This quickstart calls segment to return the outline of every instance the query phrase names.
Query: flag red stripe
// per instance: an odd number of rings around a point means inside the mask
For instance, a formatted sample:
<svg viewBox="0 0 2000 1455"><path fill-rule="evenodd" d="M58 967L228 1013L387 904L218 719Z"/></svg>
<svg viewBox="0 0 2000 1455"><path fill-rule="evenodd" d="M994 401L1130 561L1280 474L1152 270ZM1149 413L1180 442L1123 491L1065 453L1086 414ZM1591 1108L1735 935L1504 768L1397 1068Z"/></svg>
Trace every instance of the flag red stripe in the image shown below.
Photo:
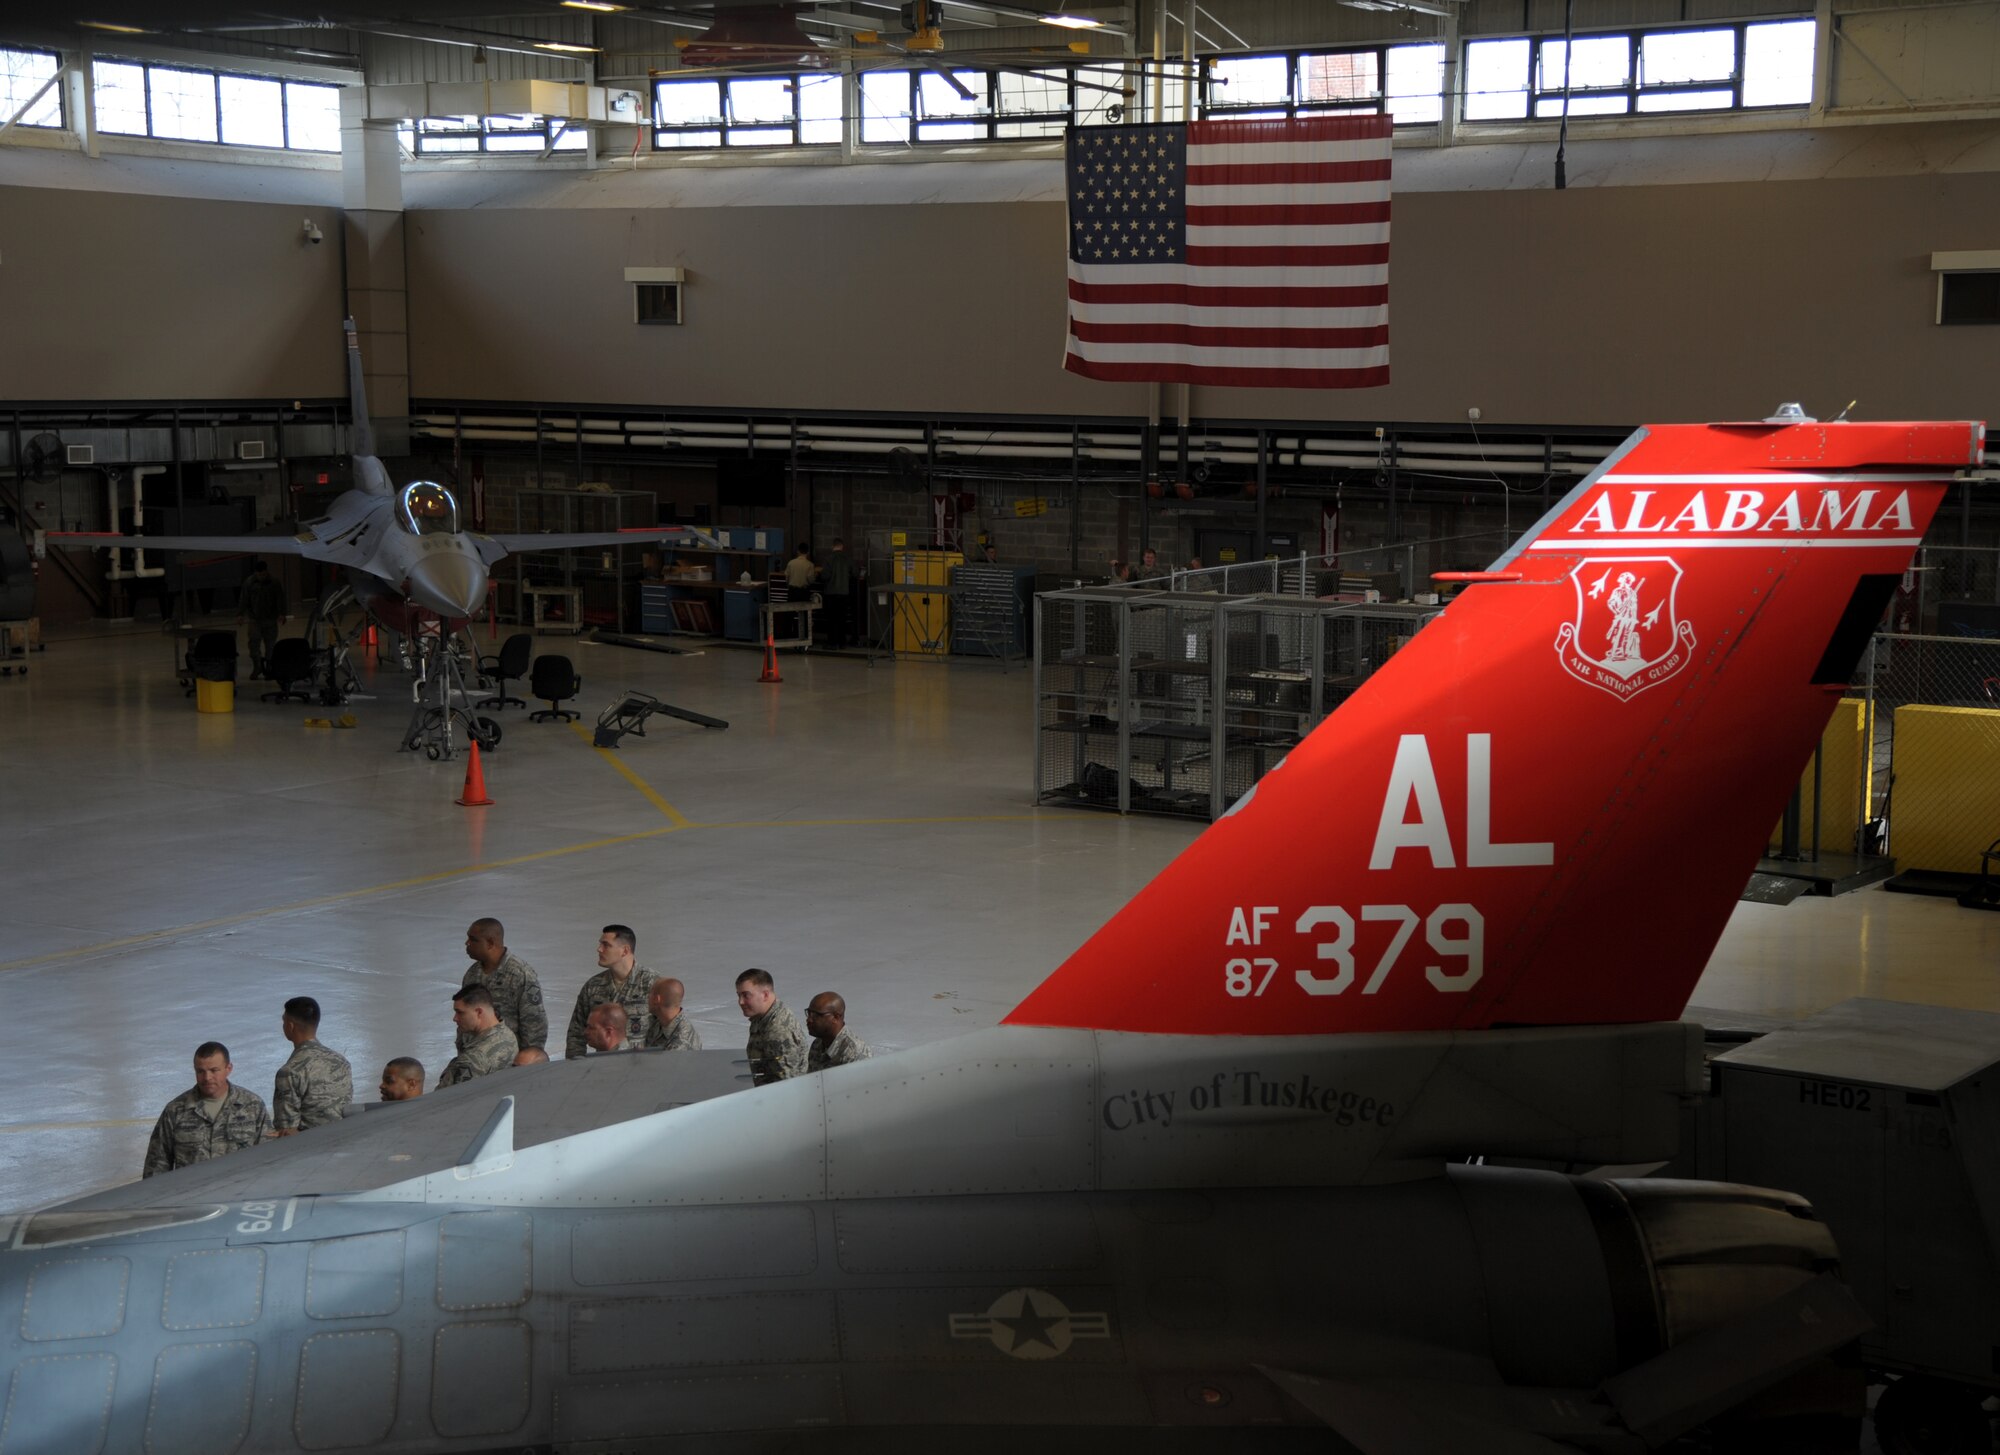
<svg viewBox="0 0 2000 1455"><path fill-rule="evenodd" d="M1180 381L1243 387L1284 388L1360 388L1384 386L1390 382L1390 371L1387 365L1347 370L1331 369L1233 368L1214 366L1192 366L1175 363L1096 363L1071 354L1066 357L1065 369L1081 376L1105 381L1122 382Z"/></svg>
<svg viewBox="0 0 2000 1455"><path fill-rule="evenodd" d="M1378 202L1330 204L1262 205L1188 205L1185 216L1189 225L1292 226L1317 224L1348 225L1389 222L1391 217L1390 203L1386 200Z"/></svg>
<svg viewBox="0 0 2000 1455"><path fill-rule="evenodd" d="M1291 266L1360 266L1386 263L1390 254L1387 241L1377 244L1333 246L1233 246L1213 247L1189 246L1186 250L1186 260L1190 267L1221 266L1281 268Z"/></svg>
<svg viewBox="0 0 2000 1455"><path fill-rule="evenodd" d="M1203 185L1260 185L1373 181L1390 179L1391 160L1385 159L1351 162L1312 162L1260 163L1244 161L1221 164L1191 164L1186 168L1191 200L1194 195L1193 189Z"/></svg>
<svg viewBox="0 0 2000 1455"><path fill-rule="evenodd" d="M1183 304L1193 307L1292 307L1296 308L1377 306L1387 302L1388 285L1298 288L1279 286L1233 287L1186 284L1117 284L1087 283L1072 278L1069 282L1069 296L1076 301L1104 304Z"/></svg>
<svg viewBox="0 0 2000 1455"><path fill-rule="evenodd" d="M1266 348L1370 348L1389 342L1387 325L1346 328L1311 328L1212 326L1158 323L1096 323L1072 320L1069 333L1080 341L1110 343L1168 343L1218 347Z"/></svg>
<svg viewBox="0 0 2000 1455"><path fill-rule="evenodd" d="M1264 141L1343 141L1390 138L1393 134L1393 118L1385 115L1347 115L1304 117L1290 120L1264 119L1221 119L1197 121L1188 125L1188 141L1196 145L1243 144Z"/></svg>

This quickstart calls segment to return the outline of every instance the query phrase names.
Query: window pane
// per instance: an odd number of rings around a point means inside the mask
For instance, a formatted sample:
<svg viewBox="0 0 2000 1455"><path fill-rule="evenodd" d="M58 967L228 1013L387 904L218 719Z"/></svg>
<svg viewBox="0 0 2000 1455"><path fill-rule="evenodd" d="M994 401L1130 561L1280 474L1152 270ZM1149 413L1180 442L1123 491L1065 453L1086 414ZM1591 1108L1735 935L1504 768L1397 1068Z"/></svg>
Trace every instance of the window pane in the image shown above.
<svg viewBox="0 0 2000 1455"><path fill-rule="evenodd" d="M339 100L341 88L288 82L285 86L288 144L293 149L336 152L340 148Z"/></svg>
<svg viewBox="0 0 2000 1455"><path fill-rule="evenodd" d="M282 87L279 81L229 75L218 76L221 111L221 139L228 144L280 147L284 146L284 128Z"/></svg>
<svg viewBox="0 0 2000 1455"><path fill-rule="evenodd" d="M722 136L720 130L688 130L660 133L656 140L656 145L665 148L700 148L721 146Z"/></svg>
<svg viewBox="0 0 2000 1455"><path fill-rule="evenodd" d="M478 152L481 148L483 138L479 117L450 117L446 118L424 118L418 122L418 152L426 154Z"/></svg>
<svg viewBox="0 0 2000 1455"><path fill-rule="evenodd" d="M1290 113L1285 110L1265 110L1231 111L1225 113L1229 120L1286 119ZM1361 114L1370 114L1365 111Z"/></svg>
<svg viewBox="0 0 2000 1455"><path fill-rule="evenodd" d="M1186 89L1181 71L1177 67L1171 74L1163 76L1152 74L1147 77L1142 96L1143 107L1137 116L1128 113L1127 121L1150 121L1153 115L1152 100L1156 93L1163 99L1162 120L1167 121L1179 121L1183 119L1183 105Z"/></svg>
<svg viewBox="0 0 2000 1455"><path fill-rule="evenodd" d="M927 141L960 140L981 140L986 138L987 128L985 122L933 122L918 124L918 140Z"/></svg>
<svg viewBox="0 0 2000 1455"><path fill-rule="evenodd" d="M13 115L60 70L57 56L47 53L0 49L0 123ZM62 123L62 88L59 84L50 87L16 125L59 128Z"/></svg>
<svg viewBox="0 0 2000 1455"><path fill-rule="evenodd" d="M1003 71L996 76L998 112L1002 116L1031 114L1042 115L1067 113L1070 105L1068 79L1062 72L1025 74Z"/></svg>
<svg viewBox="0 0 2000 1455"><path fill-rule="evenodd" d="M1110 67L1085 67L1076 69L1075 118L1078 125L1101 124L1114 120L1112 109L1116 108L1116 118L1123 118L1133 99L1123 94L1126 87L1135 85L1122 70Z"/></svg>
<svg viewBox="0 0 2000 1455"><path fill-rule="evenodd" d="M1809 104L1812 94L1816 25L1811 19L1750 26L1746 29L1742 89L1744 106Z"/></svg>
<svg viewBox="0 0 2000 1455"><path fill-rule="evenodd" d="M1732 79L1735 71L1735 34L1733 30L1658 33L1640 37L1640 83L1647 86Z"/></svg>
<svg viewBox="0 0 2000 1455"><path fill-rule="evenodd" d="M1219 107L1282 104L1289 100L1289 63L1285 56L1242 56L1216 60L1211 66L1207 100L1209 105Z"/></svg>
<svg viewBox="0 0 2000 1455"><path fill-rule="evenodd" d="M726 139L729 146L759 146L790 145L793 140L791 128L736 128L729 131Z"/></svg>
<svg viewBox="0 0 2000 1455"><path fill-rule="evenodd" d="M841 140L842 84L839 75L815 75L799 77L798 103L801 119L801 140L807 144L838 144Z"/></svg>
<svg viewBox="0 0 2000 1455"><path fill-rule="evenodd" d="M212 142L217 140L216 75L211 72L152 67L147 69L152 116L152 135L162 138Z"/></svg>
<svg viewBox="0 0 2000 1455"><path fill-rule="evenodd" d="M1442 117L1442 94L1445 47L1441 44L1395 46L1387 51L1387 95L1390 112L1397 123L1438 122Z"/></svg>
<svg viewBox="0 0 2000 1455"><path fill-rule="evenodd" d="M788 123L793 119L794 111L791 83L788 79L761 78L728 81L728 114L730 121L737 125L783 122Z"/></svg>
<svg viewBox="0 0 2000 1455"><path fill-rule="evenodd" d="M514 131L503 131L489 135L486 140L486 149L491 152L540 152L548 147L547 136L543 132L525 133Z"/></svg>
<svg viewBox="0 0 2000 1455"><path fill-rule="evenodd" d="M862 74L860 85L861 105L861 140L865 143L900 143L909 141L910 87L908 73L883 71Z"/></svg>
<svg viewBox="0 0 2000 1455"><path fill-rule="evenodd" d="M656 86L656 109L658 122L662 125L672 125L705 122L719 124L723 117L720 84L714 81L662 82Z"/></svg>
<svg viewBox="0 0 2000 1455"><path fill-rule="evenodd" d="M423 154L478 152L481 147L481 137L458 134L442 135L420 133L418 139L418 151Z"/></svg>
<svg viewBox="0 0 2000 1455"><path fill-rule="evenodd" d="M1573 94L1568 100L1568 115L1573 116L1624 114L1631 108L1627 95L1603 95ZM1537 100L1534 114L1540 118L1560 118L1564 113L1565 99L1559 96Z"/></svg>
<svg viewBox="0 0 2000 1455"><path fill-rule="evenodd" d="M1305 56L1300 58L1298 99L1301 104L1374 100L1380 93L1379 55L1372 51L1338 54Z"/></svg>
<svg viewBox="0 0 2000 1455"><path fill-rule="evenodd" d="M973 116L988 114L989 106L988 76L984 72L955 70L950 74L971 94L969 98L960 94L945 77L934 72L924 71L918 77L918 93L922 116L926 117Z"/></svg>
<svg viewBox="0 0 2000 1455"><path fill-rule="evenodd" d="M1734 106L1735 98L1729 89L1715 90L1660 92L1641 92L1637 109L1641 112L1662 112L1728 108Z"/></svg>
<svg viewBox="0 0 2000 1455"><path fill-rule="evenodd" d="M1569 83L1573 90L1624 88L1630 81L1630 37L1619 35L1588 38L1576 41L1574 47L1574 73ZM1559 40L1549 40L1541 45L1537 89L1544 93L1562 91L1565 81L1566 44ZM1579 108L1571 114L1582 114Z"/></svg>
<svg viewBox="0 0 2000 1455"><path fill-rule="evenodd" d="M142 65L98 60L93 65L96 122L100 132L144 136L148 130L145 94L145 71Z"/></svg>
<svg viewBox="0 0 2000 1455"><path fill-rule="evenodd" d="M1528 39L1472 42L1465 47L1465 117L1472 120L1518 118L1527 115L1527 86L1531 44Z"/></svg>
<svg viewBox="0 0 2000 1455"><path fill-rule="evenodd" d="M565 128L555 136L554 146L557 151L579 151L587 149L589 142L589 133L586 127L579 125L572 125Z"/></svg>

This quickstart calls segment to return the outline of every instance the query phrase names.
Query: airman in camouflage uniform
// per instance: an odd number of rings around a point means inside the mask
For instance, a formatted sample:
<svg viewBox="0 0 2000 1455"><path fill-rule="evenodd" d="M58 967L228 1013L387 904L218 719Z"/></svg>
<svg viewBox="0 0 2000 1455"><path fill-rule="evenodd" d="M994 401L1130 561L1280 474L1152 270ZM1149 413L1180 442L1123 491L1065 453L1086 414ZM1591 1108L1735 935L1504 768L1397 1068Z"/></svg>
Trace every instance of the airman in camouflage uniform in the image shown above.
<svg viewBox="0 0 2000 1455"><path fill-rule="evenodd" d="M768 971L750 968L736 978L736 991L739 1008L749 1022L747 1053L754 1085L759 1086L805 1074L805 1036L797 1018L775 995L774 983Z"/></svg>
<svg viewBox="0 0 2000 1455"><path fill-rule="evenodd" d="M598 972L587 979L578 994L566 1034L565 1056L572 1059L586 1055L588 1025L591 1012L601 1005L615 1003L625 1010L627 1022L626 1049L635 1049L644 1043L651 1021L647 1003L656 978L650 970L635 963L636 935L628 926L610 925L603 929L597 947Z"/></svg>
<svg viewBox="0 0 2000 1455"><path fill-rule="evenodd" d="M842 997L832 992L824 992L812 998L806 1016L806 1024L813 1038L807 1057L806 1070L810 1073L872 1057L872 1050L845 1027L845 1005Z"/></svg>
<svg viewBox="0 0 2000 1455"><path fill-rule="evenodd" d="M497 1020L491 995L482 985L463 987L453 998L454 1021L458 1028L462 1048L440 1075L436 1086L441 1090L512 1066L519 1047L514 1034Z"/></svg>
<svg viewBox="0 0 2000 1455"><path fill-rule="evenodd" d="M308 996L287 1000L281 1022L282 1031L294 1048L288 1061L276 1074L272 1104L273 1136L285 1136L340 1120L353 1097L352 1070L346 1058L317 1042L316 1033L321 1016L317 1002Z"/></svg>
<svg viewBox="0 0 2000 1455"><path fill-rule="evenodd" d="M648 1005L651 1020L644 1042L647 1048L675 1051L697 1051L703 1049L699 1033L683 1010L685 987L681 981L672 977L660 977L655 980L649 996Z"/></svg>
<svg viewBox="0 0 2000 1455"><path fill-rule="evenodd" d="M152 1132L142 1171L142 1178L201 1162L256 1144L267 1135L269 1124L265 1104L254 1092L230 1085L228 1078L233 1068L226 1046L211 1040L197 1049L194 1058L195 1085L166 1104Z"/></svg>
<svg viewBox="0 0 2000 1455"><path fill-rule="evenodd" d="M462 986L482 985L491 994L498 1021L514 1035L520 1049L544 1049L548 1034L548 1022L538 975L531 965L505 948L503 927L497 919L485 918L475 921L468 930L464 949L473 962L462 977ZM461 1034L456 1047L463 1051L469 1039Z"/></svg>

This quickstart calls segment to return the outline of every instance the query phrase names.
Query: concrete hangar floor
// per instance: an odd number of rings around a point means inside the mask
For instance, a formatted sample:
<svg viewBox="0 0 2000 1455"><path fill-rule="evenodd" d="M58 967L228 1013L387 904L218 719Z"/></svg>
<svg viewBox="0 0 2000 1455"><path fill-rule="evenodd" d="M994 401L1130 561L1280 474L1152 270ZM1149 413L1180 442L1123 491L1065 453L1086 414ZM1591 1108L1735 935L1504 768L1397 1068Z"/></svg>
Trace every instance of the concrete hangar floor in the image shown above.
<svg viewBox="0 0 2000 1455"><path fill-rule="evenodd" d="M975 664L784 655L782 686L759 684L757 655L724 648L676 657L552 637L536 649L571 654L585 683L580 725L532 724L509 708L502 747L485 761L492 808L457 807L464 765L396 751L409 714L407 678L366 665L356 730L307 729L319 707L263 704L245 683L233 715L200 715L175 684L170 641L153 631L110 631L55 641L0 690L0 1213L40 1206L136 1177L158 1108L189 1084L192 1049L208 1038L230 1045L239 1082L266 1096L288 1049L277 1027L283 999L309 993L323 1004L323 1040L349 1056L368 1095L385 1059L414 1053L434 1074L451 1055L450 993L464 967L463 930L489 914L542 976L557 1043L576 987L593 971L598 928L619 921L637 929L641 962L687 981L689 1011L711 1048L743 1043L731 982L743 967L766 967L795 1009L823 988L846 996L851 1026L880 1053L992 1025L1197 833L1191 823L1033 806L1030 671ZM1697 1005L1791 1020L1858 994L2000 1011L2000 916L1871 889L1835 900L1740 906L1694 997ZM662 718L613 753L592 749L590 722L625 687L730 721L725 733ZM1672 868L1634 890L1634 920L1673 912Z"/></svg>

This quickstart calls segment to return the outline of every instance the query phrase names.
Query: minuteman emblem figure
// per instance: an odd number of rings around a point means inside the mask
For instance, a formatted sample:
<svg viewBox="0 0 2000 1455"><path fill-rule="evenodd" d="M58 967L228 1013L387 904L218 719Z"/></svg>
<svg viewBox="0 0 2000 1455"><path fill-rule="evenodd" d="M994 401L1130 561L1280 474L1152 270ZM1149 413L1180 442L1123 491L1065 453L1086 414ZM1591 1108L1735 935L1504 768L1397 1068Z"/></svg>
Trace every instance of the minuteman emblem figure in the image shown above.
<svg viewBox="0 0 2000 1455"><path fill-rule="evenodd" d="M1640 607L1639 590L1645 582L1629 570L1619 573L1616 587L1611 593L1607 603L1612 620L1607 636L1606 663L1625 662L1641 658L1638 625Z"/></svg>
<svg viewBox="0 0 2000 1455"><path fill-rule="evenodd" d="M1679 674L1690 664L1695 641L1693 627L1679 616L1678 603L1683 572L1674 558L1663 556L1587 557L1570 572L1575 594L1574 616L1560 625L1554 643L1561 666L1573 677L1624 701ZM1642 596L1649 583L1659 583L1650 604ZM1588 649L1602 644L1596 655Z"/></svg>

